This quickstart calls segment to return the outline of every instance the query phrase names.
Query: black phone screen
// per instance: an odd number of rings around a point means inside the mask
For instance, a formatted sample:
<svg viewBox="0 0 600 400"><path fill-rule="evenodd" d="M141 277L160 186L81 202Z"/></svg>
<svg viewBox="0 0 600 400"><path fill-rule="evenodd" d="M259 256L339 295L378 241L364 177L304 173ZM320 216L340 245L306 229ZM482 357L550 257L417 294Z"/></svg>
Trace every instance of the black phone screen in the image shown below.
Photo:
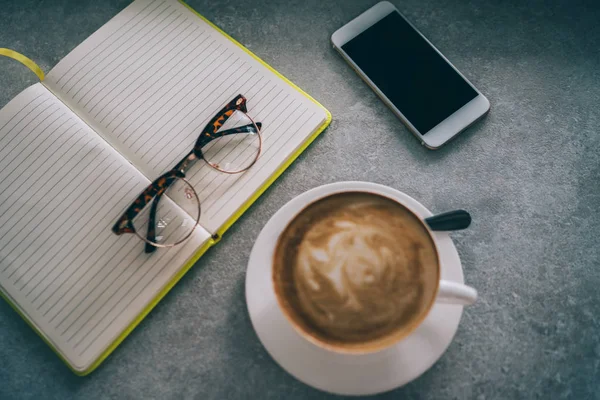
<svg viewBox="0 0 600 400"><path fill-rule="evenodd" d="M418 32L397 12L393 12L342 46L346 53L421 134L425 134L478 95L474 88L460 76Z"/></svg>

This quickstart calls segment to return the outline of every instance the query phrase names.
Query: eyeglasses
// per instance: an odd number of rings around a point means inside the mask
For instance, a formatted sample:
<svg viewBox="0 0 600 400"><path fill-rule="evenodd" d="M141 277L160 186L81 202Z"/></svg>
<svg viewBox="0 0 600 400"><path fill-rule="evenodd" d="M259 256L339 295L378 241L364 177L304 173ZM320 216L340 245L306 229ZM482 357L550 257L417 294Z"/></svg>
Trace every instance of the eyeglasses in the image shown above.
<svg viewBox="0 0 600 400"><path fill-rule="evenodd" d="M133 233L146 243L145 252L150 253L158 248L171 247L182 243L190 237L200 220L201 208L199 196L185 175L193 163L199 159L204 159L211 168L227 174L236 174L244 172L253 166L259 158L262 146L262 138L260 132L262 124L253 120L247 113L246 98L240 94L225 106L212 118L201 132L192 150L169 171L163 174L148 186L123 213L111 230L116 234Z"/></svg>

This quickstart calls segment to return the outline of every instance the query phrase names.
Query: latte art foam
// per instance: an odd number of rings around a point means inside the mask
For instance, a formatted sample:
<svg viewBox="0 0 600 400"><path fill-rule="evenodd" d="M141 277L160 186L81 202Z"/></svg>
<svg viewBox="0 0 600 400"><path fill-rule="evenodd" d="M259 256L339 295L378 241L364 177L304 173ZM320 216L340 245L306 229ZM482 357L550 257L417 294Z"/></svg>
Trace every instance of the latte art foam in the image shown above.
<svg viewBox="0 0 600 400"><path fill-rule="evenodd" d="M347 209L336 215L334 219L327 218L313 225L307 232L298 249L295 274L296 286L301 306L311 317L314 323L333 334L346 337L362 331L366 327L385 325L394 319L401 318L404 311L403 306L416 301L422 291L417 270L419 253L417 248L411 249L395 248L395 242L405 234L406 229L400 224L393 226L387 223L386 214L369 212L368 217L363 210L368 204Z"/></svg>
<svg viewBox="0 0 600 400"><path fill-rule="evenodd" d="M305 209L285 230L275 255L275 286L292 319L317 338L324 341L351 344L380 339L406 327L428 307L437 287L438 273L436 253L426 230L414 216L400 205L384 197L362 193L346 193L321 200Z"/></svg>

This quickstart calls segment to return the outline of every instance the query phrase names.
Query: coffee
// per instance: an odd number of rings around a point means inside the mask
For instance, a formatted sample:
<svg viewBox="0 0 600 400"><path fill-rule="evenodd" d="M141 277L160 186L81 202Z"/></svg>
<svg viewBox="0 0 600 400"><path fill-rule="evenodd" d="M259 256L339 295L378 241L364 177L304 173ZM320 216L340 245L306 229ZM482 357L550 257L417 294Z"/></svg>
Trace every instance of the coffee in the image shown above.
<svg viewBox="0 0 600 400"><path fill-rule="evenodd" d="M280 235L274 254L273 277L276 296L284 312L294 325L308 337L324 346L344 351L371 351L387 346L410 332L424 317L433 303L439 282L439 263L436 248L430 235L420 219L400 204L386 197L366 192L346 192L328 196L309 205L294 218Z"/></svg>

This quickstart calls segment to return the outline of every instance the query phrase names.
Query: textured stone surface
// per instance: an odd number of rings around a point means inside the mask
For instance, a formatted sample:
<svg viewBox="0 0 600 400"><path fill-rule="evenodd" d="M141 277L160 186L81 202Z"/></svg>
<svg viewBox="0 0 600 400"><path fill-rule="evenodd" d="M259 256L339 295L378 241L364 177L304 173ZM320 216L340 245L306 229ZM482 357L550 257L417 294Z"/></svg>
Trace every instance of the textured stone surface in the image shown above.
<svg viewBox="0 0 600 400"><path fill-rule="evenodd" d="M464 264L466 279L481 292L478 304L465 311L456 339L442 359L419 379L379 398L428 399L581 399L600 398L600 247L597 242L600 229L600 27L600 6L594 1L403 0L394 2L491 101L492 109L488 117L437 153L425 150L332 49L328 39L332 32L375 2L311 0L295 1L227 1L190 0L191 5L323 103L335 115L332 125L228 233L220 245L209 251L164 300L99 369L86 379L74 376L5 302L0 302L0 399L132 398L273 399L329 398L326 394L302 385L277 366L263 349L251 327L244 301L245 266L253 241L270 216L291 198L317 185L342 180L368 180L390 185L415 197L435 212L464 207L475 217L471 229L453 235ZM47 70L126 5L128 1L0 1L0 45L26 53ZM0 58L0 107L35 80L35 76L15 62Z"/></svg>

